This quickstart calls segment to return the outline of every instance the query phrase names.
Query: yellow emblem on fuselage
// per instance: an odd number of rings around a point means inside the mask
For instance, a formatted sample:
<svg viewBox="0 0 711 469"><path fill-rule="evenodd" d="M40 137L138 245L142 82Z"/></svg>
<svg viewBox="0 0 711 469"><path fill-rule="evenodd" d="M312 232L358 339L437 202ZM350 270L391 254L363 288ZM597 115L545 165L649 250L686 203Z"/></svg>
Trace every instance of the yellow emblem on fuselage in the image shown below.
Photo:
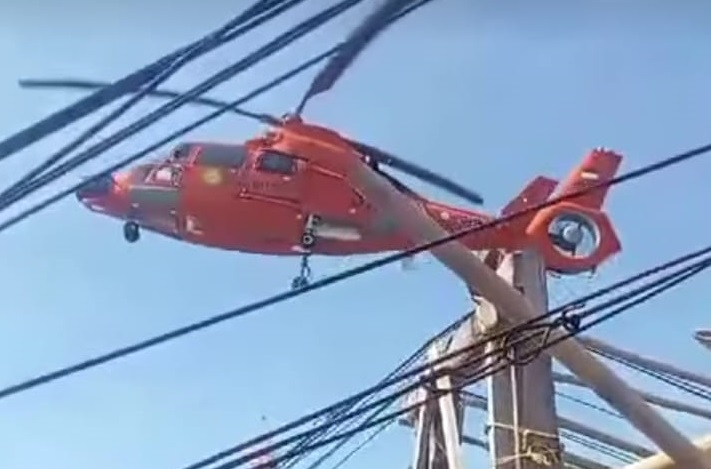
<svg viewBox="0 0 711 469"><path fill-rule="evenodd" d="M202 173L202 178L205 183L209 185L217 185L223 182L223 176L221 170L217 168L205 168Z"/></svg>

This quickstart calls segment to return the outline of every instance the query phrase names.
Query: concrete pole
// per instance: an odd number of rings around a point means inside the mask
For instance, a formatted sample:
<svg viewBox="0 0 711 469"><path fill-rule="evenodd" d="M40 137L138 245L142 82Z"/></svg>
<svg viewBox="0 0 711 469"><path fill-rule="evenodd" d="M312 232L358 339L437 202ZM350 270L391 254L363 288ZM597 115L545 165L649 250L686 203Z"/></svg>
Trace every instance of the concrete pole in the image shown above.
<svg viewBox="0 0 711 469"><path fill-rule="evenodd" d="M635 444L626 440L598 430L573 420L558 415L557 423L560 428L594 439L608 445L636 455L640 457L647 457L651 456L655 453L640 445ZM487 409L487 399L470 393L463 397L465 405L473 407L482 410Z"/></svg>
<svg viewBox="0 0 711 469"><path fill-rule="evenodd" d="M563 456L565 467L572 469L610 469L610 467L572 453L564 453ZM488 446L486 442L480 439L466 435L462 437L464 443L481 448L488 451Z"/></svg>
<svg viewBox="0 0 711 469"><path fill-rule="evenodd" d="M438 391L444 391L444 393L437 399L436 408L436 417L435 422L438 426L440 431L436 433L438 441L436 446L440 451L444 453L443 463L443 469L464 469L464 463L461 448L461 442L459 421L455 401L457 393L445 391L455 389L451 375L446 374L436 379L435 385ZM431 362L435 361L445 352L439 343L434 343L428 352L428 357Z"/></svg>
<svg viewBox="0 0 711 469"><path fill-rule="evenodd" d="M422 404L419 409L415 420L416 430L416 441L412 469L429 469L430 453L430 438L433 416L432 406L428 401L429 396L425 388L418 388L416 399L421 400Z"/></svg>
<svg viewBox="0 0 711 469"><path fill-rule="evenodd" d="M520 462L518 456L517 439L515 433L518 429L516 411L513 372L512 367L506 367L489 376L486 381L488 398L487 415L487 430L489 454L492 469L520 469ZM478 328L482 334L496 333L498 329L506 325L500 321L500 316L493 305L485 300L480 300L476 319ZM496 366L500 359L499 354L493 353L502 346L500 340L490 340L486 345L487 358L484 365L485 369ZM506 257L498 268L498 274L506 281L513 281L513 257Z"/></svg>
<svg viewBox="0 0 711 469"><path fill-rule="evenodd" d="M683 467L698 469L711 469L711 462L689 441L654 410L633 390L607 367L588 352L578 340L571 339L560 342L546 351L551 354L599 395L613 406L638 429ZM498 276L460 243L452 242L431 250L434 255L465 282L469 289L480 293L514 324L532 319L536 316L536 311L530 302ZM356 162L351 169L350 176L369 202L379 210L379 215L396 221L404 234L417 243L433 242L450 234L428 216L406 196L398 191L382 177L360 162ZM549 337L554 340L563 336L563 331L554 331Z"/></svg>
<svg viewBox="0 0 711 469"><path fill-rule="evenodd" d="M552 373L552 358L547 354L541 354L537 358L524 366L513 366L516 383L514 397L518 404L520 429L518 450L530 455L521 460L521 469L562 469L561 451L556 414L555 391ZM529 300L537 315L544 314L548 311L548 297L545 265L541 257L532 250L513 254L514 274L511 282L516 289L522 292L525 298ZM521 344L516 352L524 356L529 352L530 345Z"/></svg>

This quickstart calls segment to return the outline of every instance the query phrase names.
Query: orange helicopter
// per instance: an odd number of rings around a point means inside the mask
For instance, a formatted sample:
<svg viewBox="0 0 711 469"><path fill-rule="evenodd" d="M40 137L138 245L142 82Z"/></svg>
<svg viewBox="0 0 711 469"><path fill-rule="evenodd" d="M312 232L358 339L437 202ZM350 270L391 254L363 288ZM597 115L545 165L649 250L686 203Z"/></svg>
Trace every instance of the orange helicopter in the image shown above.
<svg viewBox="0 0 711 469"><path fill-rule="evenodd" d="M392 221L382 215L349 178L348 169L356 162L367 164L451 233L481 225L493 219L492 215L439 203L425 198L382 170L387 165L451 192L475 204L482 204L482 197L455 182L371 146L348 139L331 129L303 122L300 115L308 99L330 88L368 42L372 40L399 0L389 0L356 30L312 83L295 114L280 119L270 118L271 128L261 135L240 144L195 141L179 144L163 159L89 181L76 194L77 199L92 211L124 220L123 233L127 242L138 242L142 228L183 241L227 250L274 255L301 255L301 270L291 283L294 289L307 285L311 276L309 255L340 256L405 250L414 246ZM570 202L562 202L526 216L463 237L460 241L472 250L538 248L550 270L569 275L592 269L622 248L607 216L600 210L608 190L598 189ZM620 164L622 156L600 148L591 152L560 187L559 196L613 178ZM554 180L538 176L500 212L504 216L547 200L559 184ZM94 82L35 82L35 86L66 86L89 89L106 85ZM227 103L197 98L194 103L227 107ZM149 94L170 98L181 93L157 90Z"/></svg>

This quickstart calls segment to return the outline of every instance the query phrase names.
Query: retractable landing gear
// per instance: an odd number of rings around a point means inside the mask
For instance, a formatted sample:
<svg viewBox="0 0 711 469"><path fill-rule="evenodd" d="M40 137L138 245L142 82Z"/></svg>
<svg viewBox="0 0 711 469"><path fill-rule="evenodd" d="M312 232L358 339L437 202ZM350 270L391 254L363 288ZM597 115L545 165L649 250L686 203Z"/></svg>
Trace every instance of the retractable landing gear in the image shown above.
<svg viewBox="0 0 711 469"><path fill-rule="evenodd" d="M300 271L299 275L292 280L291 286L293 290L297 290L305 287L309 285L312 276L312 272L308 262L309 254L302 255L301 262Z"/></svg>
<svg viewBox="0 0 711 469"><path fill-rule="evenodd" d="M126 222L123 227L123 234L126 241L130 243L136 243L140 238L140 228L138 224L134 222Z"/></svg>
<svg viewBox="0 0 711 469"><path fill-rule="evenodd" d="M312 276L312 272L309 263L309 257L311 254L311 249L316 243L315 229L320 222L320 218L316 215L309 215L307 218L303 233L300 240L300 246L305 252L301 259L300 274L294 278L291 285L294 290L303 288L309 285Z"/></svg>

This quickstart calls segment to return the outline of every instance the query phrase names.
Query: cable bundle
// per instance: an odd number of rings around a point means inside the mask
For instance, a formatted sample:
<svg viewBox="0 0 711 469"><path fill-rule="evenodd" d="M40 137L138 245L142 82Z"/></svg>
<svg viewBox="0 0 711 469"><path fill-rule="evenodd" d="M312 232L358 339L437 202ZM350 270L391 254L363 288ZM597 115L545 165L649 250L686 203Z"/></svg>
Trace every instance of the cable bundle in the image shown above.
<svg viewBox="0 0 711 469"><path fill-rule="evenodd" d="M392 402L422 386L433 387L432 383L442 375L456 373L456 369L435 368L454 358L477 350L488 341L502 342L507 345L468 358L462 366L469 368L473 365L479 365L477 373L455 389L435 393L428 399L436 399L444 392L455 391L481 380L513 364L522 365L536 358L542 351L650 300L656 296L697 275L711 266L711 246L672 260L573 301L524 323L494 334L465 348L442 356L432 362L402 373L350 397L247 441L206 458L182 469L230 469L246 465L267 454L273 454L291 445L299 445L272 460L269 464L278 464L330 444L343 440L370 428L385 424L418 408L424 402L419 402L379 417L353 428L309 444L298 443L333 426L355 418L370 410ZM356 400L362 399L413 378L418 378L417 382L403 386L383 397L328 422L275 441L274 438L313 422ZM509 352L511 347L534 344L525 355L512 360ZM624 289L637 282L655 276L656 278L604 301L600 299ZM588 307L571 314L571 307L591 302L598 301L597 305ZM562 337L551 339L551 331L562 329L566 331ZM483 366L486 359L493 356L499 359L489 365ZM252 449L267 441L272 441L270 445L257 449Z"/></svg>
<svg viewBox="0 0 711 469"><path fill-rule="evenodd" d="M303 22L257 50L184 93L160 91L157 87L188 62L256 27L301 2L301 0L261 0L214 33L169 55L68 108L0 143L0 160L129 92L138 91L134 96L0 194L0 211L8 207L142 130L185 104L198 103L215 107L215 111L92 177L98 178L133 162L227 112L235 112L261 121L264 115L240 110L238 106L286 81L336 53L343 44L331 48L229 104L199 97L224 81L245 70L356 5L362 0L344 0ZM413 363L423 354L421 349L375 386L321 410L186 467L185 469L240 467L266 454L282 451L273 463L286 463L290 468L316 449L334 445L307 469L315 469L354 435L370 428L382 431L396 419L422 403L386 413L388 409L404 395L421 386L428 386L442 373L457 373L456 369L440 369L422 379L423 372L462 353L469 353L481 346L481 341L466 349L447 355L428 365L413 367ZM594 293L488 338L501 340L503 345L495 350L467 359L466 366L481 365L484 359L494 355L499 359L489 366L483 367L462 386L478 381L513 363L508 352L513 345L533 342L537 347L525 357L516 357L515 364L523 364L535 358L541 351L634 307L702 272L711 264L711 246L676 259ZM402 253L395 254L316 282L296 292L289 291L125 347L0 390L1 399L198 331L389 264L452 241L480 229L487 229L549 206L585 194L586 190L551 200L476 228L466 230ZM172 98L170 102L61 164L61 160L82 145L144 97L157 95ZM610 186L661 170L711 151L711 145L705 145L626 174L604 184ZM0 232L71 194L82 185L84 181L0 224ZM570 307L593 302L652 276L661 277L594 306L572 312ZM253 449L259 445L321 419L327 420L291 436L286 436L259 449ZM391 23L428 2L421 0L409 5L390 18ZM678 385L710 397L708 390L699 390L690 383L673 381ZM551 331L566 330L563 336L552 339ZM662 373L659 379L672 379ZM599 184L587 190L599 189Z"/></svg>

